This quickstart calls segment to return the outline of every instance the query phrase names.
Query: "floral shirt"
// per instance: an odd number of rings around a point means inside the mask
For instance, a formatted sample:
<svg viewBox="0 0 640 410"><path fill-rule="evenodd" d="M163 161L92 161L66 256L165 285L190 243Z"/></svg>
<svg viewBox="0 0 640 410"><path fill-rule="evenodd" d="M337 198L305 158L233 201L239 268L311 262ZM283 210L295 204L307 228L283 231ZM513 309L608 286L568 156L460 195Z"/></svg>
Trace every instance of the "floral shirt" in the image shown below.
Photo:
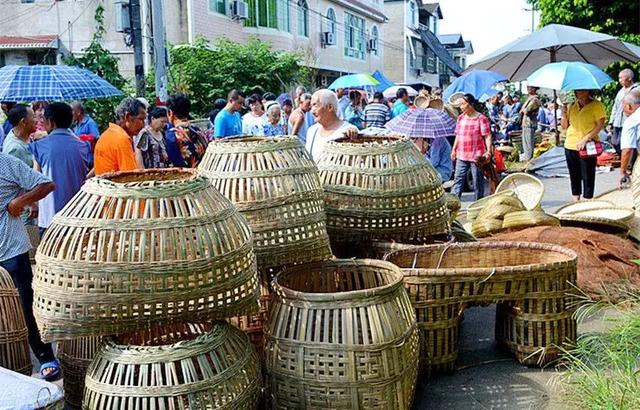
<svg viewBox="0 0 640 410"><path fill-rule="evenodd" d="M272 137L286 135L286 133L282 124L279 124L275 126L270 123L267 123L263 125L263 135Z"/></svg>
<svg viewBox="0 0 640 410"><path fill-rule="evenodd" d="M170 161L177 167L186 167L195 168L199 164L205 153L208 145L208 140L205 134L197 127L193 126L187 122L171 127L166 133L165 142Z"/></svg>
<svg viewBox="0 0 640 410"><path fill-rule="evenodd" d="M141 151L145 169L156 168L163 168L170 167L171 163L166 149L164 137L164 132L161 131L161 135L160 139L153 135L152 130L148 127L144 127L134 139L134 146Z"/></svg>

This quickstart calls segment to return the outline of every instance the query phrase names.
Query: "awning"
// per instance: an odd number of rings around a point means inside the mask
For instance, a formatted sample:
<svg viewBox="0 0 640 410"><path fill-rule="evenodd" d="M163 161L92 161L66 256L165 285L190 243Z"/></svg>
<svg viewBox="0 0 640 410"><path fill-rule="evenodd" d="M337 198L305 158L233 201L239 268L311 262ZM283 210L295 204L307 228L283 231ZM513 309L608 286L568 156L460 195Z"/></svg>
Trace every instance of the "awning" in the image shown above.
<svg viewBox="0 0 640 410"><path fill-rule="evenodd" d="M0 49L8 50L15 49L53 49L58 48L57 39L57 35L53 34L49 35L25 36L0 36Z"/></svg>
<svg viewBox="0 0 640 410"><path fill-rule="evenodd" d="M463 70L455 61L446 48L442 45L438 39L435 34L428 30L424 29L415 29L414 31L420 35L424 44L426 44L445 65L456 75L460 75Z"/></svg>

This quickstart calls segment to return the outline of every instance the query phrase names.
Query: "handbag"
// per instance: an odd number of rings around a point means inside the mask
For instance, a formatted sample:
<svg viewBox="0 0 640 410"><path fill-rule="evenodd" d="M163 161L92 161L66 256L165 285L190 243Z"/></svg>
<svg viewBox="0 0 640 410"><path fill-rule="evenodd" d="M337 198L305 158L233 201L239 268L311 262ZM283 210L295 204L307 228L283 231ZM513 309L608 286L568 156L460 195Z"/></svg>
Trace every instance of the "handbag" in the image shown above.
<svg viewBox="0 0 640 410"><path fill-rule="evenodd" d="M599 141L588 141L582 149L579 150L579 155L581 159L594 158L600 155L603 151L603 144Z"/></svg>

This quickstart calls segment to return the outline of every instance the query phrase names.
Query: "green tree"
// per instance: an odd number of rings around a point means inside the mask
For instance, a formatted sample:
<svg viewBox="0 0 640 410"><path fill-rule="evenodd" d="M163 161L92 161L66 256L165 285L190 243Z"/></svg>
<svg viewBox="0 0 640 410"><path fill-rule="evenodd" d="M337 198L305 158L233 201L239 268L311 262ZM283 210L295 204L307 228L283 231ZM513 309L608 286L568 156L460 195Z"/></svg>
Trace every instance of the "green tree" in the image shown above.
<svg viewBox="0 0 640 410"><path fill-rule="evenodd" d="M225 38L219 39L212 44L200 36L192 45L179 45L170 48L169 80L168 89L170 94L180 92L191 97L194 116L203 116L209 112L216 98L225 98L228 91L235 88L247 93L271 91L275 93L286 90L290 85L299 83L309 84L310 71L299 63L301 56L297 53L272 51L270 44L254 39L242 44L233 42ZM153 90L149 88L149 97L154 98Z"/></svg>
<svg viewBox="0 0 640 410"><path fill-rule="evenodd" d="M100 3L95 11L96 29L89 46L83 50L83 55L79 56L75 56L71 55L64 58L63 62L68 65L75 65L89 70L95 73L122 91L127 90L130 86L127 81L120 73L118 67L118 59L112 55L107 49L103 47L102 43L105 32L104 19L104 8ZM119 97L90 100L85 101L85 108L102 129L106 128L109 122L113 120L115 108L122 98Z"/></svg>
<svg viewBox="0 0 640 410"><path fill-rule="evenodd" d="M540 24L543 26L554 23L579 27L612 35L620 38L621 40L640 45L640 0L529 0L527 1L541 11ZM640 73L640 64L618 62L608 66L605 70L612 78L617 79L618 72L624 68L632 68L638 77ZM602 92L602 100L610 108L619 86L615 82L606 86Z"/></svg>

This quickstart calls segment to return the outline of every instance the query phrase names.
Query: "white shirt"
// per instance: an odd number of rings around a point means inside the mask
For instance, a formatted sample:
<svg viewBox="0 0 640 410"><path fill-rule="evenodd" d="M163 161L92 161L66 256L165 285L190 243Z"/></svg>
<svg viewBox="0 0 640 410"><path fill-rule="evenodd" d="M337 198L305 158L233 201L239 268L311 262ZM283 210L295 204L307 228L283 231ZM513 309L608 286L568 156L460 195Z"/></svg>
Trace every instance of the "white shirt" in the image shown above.
<svg viewBox="0 0 640 410"><path fill-rule="evenodd" d="M263 127L267 122L266 117L266 113L259 117L254 116L251 112L247 112L242 118L243 134L248 135L263 135L264 131Z"/></svg>
<svg viewBox="0 0 640 410"><path fill-rule="evenodd" d="M623 124L621 133L620 148L623 149L639 149L638 144L640 137L640 108L639 108L626 119Z"/></svg>
<svg viewBox="0 0 640 410"><path fill-rule="evenodd" d="M344 120L345 115L345 111L350 102L349 98L345 95L343 95L338 101L338 110L337 115L339 119Z"/></svg>
<svg viewBox="0 0 640 410"><path fill-rule="evenodd" d="M319 135L319 130L321 125L317 123L311 126L307 131L306 148L316 162L318 161L327 143L328 142L344 137L344 130L352 125L344 120L340 127L331 134L329 136L323 137Z"/></svg>

